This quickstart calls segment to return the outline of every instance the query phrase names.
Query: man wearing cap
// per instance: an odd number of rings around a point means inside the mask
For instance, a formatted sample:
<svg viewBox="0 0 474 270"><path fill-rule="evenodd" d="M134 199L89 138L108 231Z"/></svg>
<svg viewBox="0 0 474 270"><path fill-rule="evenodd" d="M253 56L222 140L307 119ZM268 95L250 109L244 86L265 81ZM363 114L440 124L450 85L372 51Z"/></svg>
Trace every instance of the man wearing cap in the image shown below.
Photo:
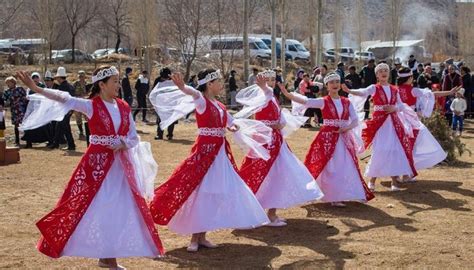
<svg viewBox="0 0 474 270"><path fill-rule="evenodd" d="M53 144L50 147L51 149L58 148L62 137L65 137L68 145L67 147L61 150L75 151L76 146L72 134L70 123L70 119L74 111L70 111L72 112L67 113L63 119L63 120L59 122L55 129L55 136ZM54 78L58 84L56 89L61 91L68 92L71 96L75 96L74 87L66 80L67 76L65 67L58 67L57 73Z"/></svg>
<svg viewBox="0 0 474 270"><path fill-rule="evenodd" d="M79 80L75 81L73 85L73 86L75 90L75 95L82 98L86 97L89 91L91 85L87 85L86 79L86 75L85 71L81 70L78 73ZM83 127L83 120L82 122L83 117L82 113L78 112L74 112L76 123L80 132L79 137L80 140L85 140L86 136L85 138Z"/></svg>
<svg viewBox="0 0 474 270"><path fill-rule="evenodd" d="M125 70L125 75L123 79L121 84L123 93L123 99L127 102L130 107L132 107L133 101L133 95L129 78L130 73L132 72L132 68L131 67L127 67Z"/></svg>
<svg viewBox="0 0 474 270"><path fill-rule="evenodd" d="M394 62L394 66L391 70L390 75L390 84L395 85L397 85L398 72L401 67L401 63L399 59L400 58L396 58Z"/></svg>

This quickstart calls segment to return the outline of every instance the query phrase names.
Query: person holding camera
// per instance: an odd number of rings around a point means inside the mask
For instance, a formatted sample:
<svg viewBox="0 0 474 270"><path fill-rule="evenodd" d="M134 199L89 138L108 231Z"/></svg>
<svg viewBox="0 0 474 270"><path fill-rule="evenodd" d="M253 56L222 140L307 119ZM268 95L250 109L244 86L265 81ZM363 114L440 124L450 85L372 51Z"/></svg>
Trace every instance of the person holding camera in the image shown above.
<svg viewBox="0 0 474 270"><path fill-rule="evenodd" d="M323 86L321 83L315 82L310 80L310 77L308 73L304 73L303 78L299 85L299 93L309 98L316 98L320 90ZM316 109L310 108L308 108L305 113L304 116L309 117L307 123L306 121L305 127L311 127L311 118L315 116L315 121L318 125L319 126L322 119L318 119L320 118L316 112Z"/></svg>

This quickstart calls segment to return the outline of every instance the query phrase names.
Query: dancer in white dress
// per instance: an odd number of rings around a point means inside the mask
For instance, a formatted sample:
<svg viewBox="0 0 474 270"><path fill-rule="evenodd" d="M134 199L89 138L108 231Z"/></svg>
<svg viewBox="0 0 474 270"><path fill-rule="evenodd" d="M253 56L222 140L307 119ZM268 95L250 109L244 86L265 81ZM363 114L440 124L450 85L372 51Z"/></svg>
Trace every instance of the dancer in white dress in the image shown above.
<svg viewBox="0 0 474 270"><path fill-rule="evenodd" d="M400 190L398 185L400 175L411 175L416 176L417 174L413 159L413 148L414 140L413 129L417 127L418 123L416 113L410 108L407 105L403 104L396 87L388 83L389 75L389 68L387 64L381 63L376 66L375 70L378 83L363 89L348 89L346 85L342 85L342 89L348 93L357 96L362 97L360 100L366 99L369 95L372 96L374 107L374 114L371 120L366 121L367 126L362 132L362 136L366 149L372 144L372 156L366 168L365 176L371 177L368 185L371 190L375 190L375 182L377 177L392 177L391 191L396 191Z"/></svg>
<svg viewBox="0 0 474 270"><path fill-rule="evenodd" d="M213 248L218 247L206 239L206 232L219 229L232 228L249 228L261 226L269 222L265 212L252 192L238 174L230 148L225 136L226 129L237 135L244 131L241 124L237 125L230 114L226 111L225 106L216 100L216 96L221 93L223 86L221 79L220 72L212 69L207 69L198 73L199 83L199 91L184 84L181 74L173 74L172 79L176 89L168 88L155 88L151 93L150 98L162 120L162 129L166 128L166 123L172 123L177 120L172 115L182 117L196 108L196 118L199 129L198 136L190 154L175 170L169 179L155 190L155 197L150 207L155 222L161 225L168 225L169 229L180 234L193 234L187 250L194 253L201 247ZM256 128L247 139L253 138L259 140L257 148L262 148L264 155L268 160L268 153L263 146L271 140L271 129L256 121L250 120L244 120L253 123ZM175 93L179 96L174 98L176 107L169 110L159 104L166 95ZM180 103L189 102L188 96L192 98L191 102L180 110ZM180 93L185 93L186 97L179 97ZM259 150L255 148L252 153Z"/></svg>
<svg viewBox="0 0 474 270"><path fill-rule="evenodd" d="M329 92L328 96L321 98L309 98L293 93L288 93L284 86L279 86L285 96L294 102L301 104L306 108L321 108L323 116L323 125L314 140L308 152L305 160L305 164L322 190L324 194L322 201L328 202L337 207L345 207L344 201L361 201L366 202L375 197L367 186L360 172L358 161L357 154L363 152L362 140L352 130L359 126L359 120L356 112L349 99L339 96L338 92L340 88L340 78L338 74L331 72L324 78L324 82Z"/></svg>
<svg viewBox="0 0 474 270"><path fill-rule="evenodd" d="M276 215L276 208L287 208L321 198L323 195L314 179L306 167L291 151L284 138L304 124L308 117L293 116L287 109L281 109L273 93L276 75L275 71L267 70L257 75L257 84L240 90L236 98L237 102L243 104L244 108L233 117L240 118L246 118L255 114L255 118L273 129L272 142L266 147L270 153L270 159L266 160L247 156L244 159L240 169L240 175L256 195L263 208L268 209L268 216L271 221L267 226L279 227L287 225L284 219L280 218Z"/></svg>
<svg viewBox="0 0 474 270"><path fill-rule="evenodd" d="M407 67L402 67L398 72L397 84L401 100L417 112L419 118L426 117L430 117L434 107L436 97L440 97L444 96L453 95L461 88L457 86L449 91L439 91L433 92L428 88L420 89L422 88L413 87L413 72ZM423 123L419 121L420 128L415 130L414 131L415 142L414 146L413 155L415 167L418 170L424 169L432 167L441 162L447 157L447 153L442 148L438 142ZM416 182L416 178L412 177L409 175L403 175L403 182Z"/></svg>
<svg viewBox="0 0 474 270"><path fill-rule="evenodd" d="M22 129L27 129L35 124L42 125L41 121L50 121L57 117L62 118L67 111L74 110L87 115L91 132L90 145L77 167L56 208L37 223L42 236L37 248L43 253L51 257L71 256L99 258L99 266L114 269L123 269L117 263L115 258L140 256L155 257L164 253L163 248L145 200L144 177L151 181L152 188L156 170L145 176L141 167L146 162L155 163L149 153L141 152L138 156L135 152L140 143L128 104L116 98L120 86L117 68L108 66L97 69L93 74L93 78L92 99L75 98L64 92L50 89L44 89L36 86L26 73L19 72L18 77L32 90L46 98L28 116ZM62 116L57 114L62 111Z"/></svg>

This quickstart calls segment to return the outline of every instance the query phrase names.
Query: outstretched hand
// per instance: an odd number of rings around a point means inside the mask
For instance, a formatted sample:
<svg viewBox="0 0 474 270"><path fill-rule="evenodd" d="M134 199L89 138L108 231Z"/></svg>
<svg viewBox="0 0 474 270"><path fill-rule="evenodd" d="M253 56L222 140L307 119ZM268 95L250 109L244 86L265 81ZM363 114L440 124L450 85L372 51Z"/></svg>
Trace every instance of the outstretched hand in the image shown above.
<svg viewBox="0 0 474 270"><path fill-rule="evenodd" d="M23 82L24 85L31 89L36 88L36 84L35 83L28 72L24 71L19 71L17 72L16 73L16 78Z"/></svg>
<svg viewBox="0 0 474 270"><path fill-rule="evenodd" d="M341 89L345 92L349 94L351 93L350 90L346 84L341 84Z"/></svg>
<svg viewBox="0 0 474 270"><path fill-rule="evenodd" d="M458 92L460 90L461 86L457 86L455 87L450 90L450 94L454 94Z"/></svg>
<svg viewBox="0 0 474 270"><path fill-rule="evenodd" d="M174 73L171 75L171 79L176 86L181 90L185 88L185 83L183 77L183 75L181 73L177 72L178 73Z"/></svg>

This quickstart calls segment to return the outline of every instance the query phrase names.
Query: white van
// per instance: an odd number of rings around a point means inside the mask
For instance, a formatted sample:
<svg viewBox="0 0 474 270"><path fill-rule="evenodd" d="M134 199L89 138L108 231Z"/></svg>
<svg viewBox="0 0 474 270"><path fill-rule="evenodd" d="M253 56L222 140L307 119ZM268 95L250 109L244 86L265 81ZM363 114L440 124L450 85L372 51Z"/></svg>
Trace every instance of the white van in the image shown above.
<svg viewBox="0 0 474 270"><path fill-rule="evenodd" d="M366 62L373 59L374 61L375 59L375 54L374 56L373 52L367 51L356 51L355 54L354 59L358 61L362 61Z"/></svg>
<svg viewBox="0 0 474 270"><path fill-rule="evenodd" d="M286 50L291 56L292 61L293 60L307 60L307 62L310 58L310 54L309 51L305 48L303 44L302 45L299 41L292 39L286 39L286 45L285 43ZM280 38L276 40L278 41L277 42L281 43L281 38Z"/></svg>
<svg viewBox="0 0 474 270"><path fill-rule="evenodd" d="M223 53L227 55L243 56L244 52L243 43L243 37L231 36L225 36L223 37L214 37L210 38L208 42L206 42L207 46L207 50L212 54L218 54L222 50ZM271 51L265 43L259 38L253 37L248 38L249 45L250 57L254 58L271 59Z"/></svg>

